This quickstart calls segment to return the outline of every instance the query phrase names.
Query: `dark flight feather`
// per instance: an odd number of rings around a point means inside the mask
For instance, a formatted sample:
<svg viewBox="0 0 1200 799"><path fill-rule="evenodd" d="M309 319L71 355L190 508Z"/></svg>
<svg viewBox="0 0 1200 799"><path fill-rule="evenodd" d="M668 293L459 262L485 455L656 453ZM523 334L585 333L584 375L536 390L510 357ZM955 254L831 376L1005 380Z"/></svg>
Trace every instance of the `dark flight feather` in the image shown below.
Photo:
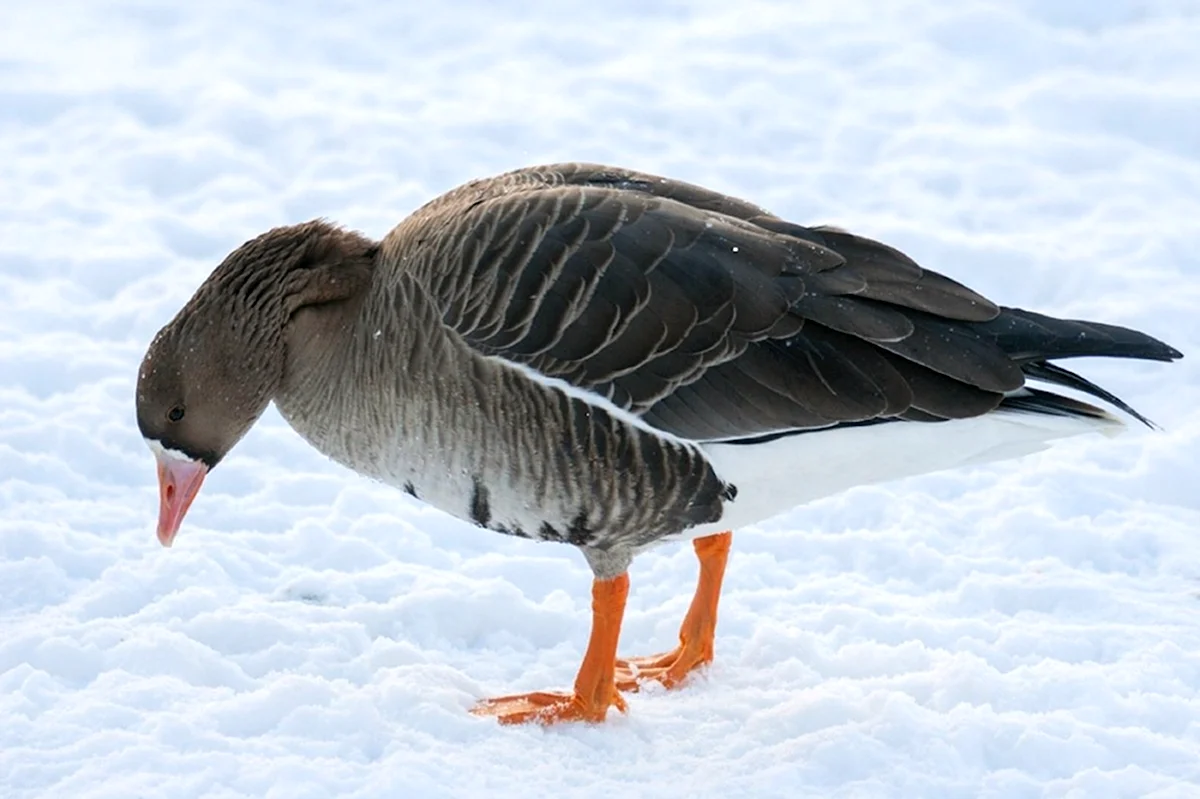
<svg viewBox="0 0 1200 799"><path fill-rule="evenodd" d="M1051 363L1056 358L1096 355L1171 360L1180 353L1145 334L1110 325L1063 320L997 305L954 280L928 270L885 244L832 227L804 227L773 216L757 206L685 183L613 168L571 164L520 171L453 192L417 214L443 214L447 233L437 238L441 251L412 256L435 274L425 275L445 311L444 321L479 351L518 362L604 396L669 433L699 440L728 440L877 420L935 421L976 416L1001 407L1050 407L1042 394L1019 391L1030 377L1086 392L1146 421L1114 395ZM1067 413L1074 406L1063 402L1050 410Z"/></svg>

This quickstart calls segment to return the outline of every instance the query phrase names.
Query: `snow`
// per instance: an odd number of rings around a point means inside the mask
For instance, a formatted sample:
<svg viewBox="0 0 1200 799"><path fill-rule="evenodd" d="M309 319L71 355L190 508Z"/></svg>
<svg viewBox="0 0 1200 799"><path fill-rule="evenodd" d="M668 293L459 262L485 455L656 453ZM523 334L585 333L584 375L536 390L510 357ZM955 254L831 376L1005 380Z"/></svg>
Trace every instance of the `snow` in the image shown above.
<svg viewBox="0 0 1200 799"><path fill-rule="evenodd" d="M1200 224L1200 9L1193 0L697 2L247 4L8 0L0 15L0 797L434 797L453 796L1200 797ZM231 248L271 226L324 216L379 237L418 204L469 178L559 160L595 160L668 175L737 194L799 222L839 224L886 240L1006 304L1135 326L1163 337L1189 356L1175 365L1093 361L1076 365L1165 428L1074 439L1019 460L847 491L734 534L713 667L679 691L647 690L605 725L505 728L465 712L480 696L570 685L588 633L588 570L577 552L479 532L325 461L271 412L207 481L171 551L157 544L155 467L132 418L135 368L150 338ZM621 651L642 655L670 647L694 586L695 561L687 545L668 545L636 560Z"/></svg>

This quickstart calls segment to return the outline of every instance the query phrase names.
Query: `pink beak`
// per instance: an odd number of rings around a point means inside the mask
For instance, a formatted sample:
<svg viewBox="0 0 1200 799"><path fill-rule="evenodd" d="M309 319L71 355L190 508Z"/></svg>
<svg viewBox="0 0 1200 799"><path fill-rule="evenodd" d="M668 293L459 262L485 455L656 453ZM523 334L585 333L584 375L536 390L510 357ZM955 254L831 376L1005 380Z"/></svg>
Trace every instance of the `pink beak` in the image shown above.
<svg viewBox="0 0 1200 799"><path fill-rule="evenodd" d="M155 451L160 491L160 509L157 530L157 537L163 546L170 547L177 533L188 508L198 493L208 470L202 462L175 457L162 451Z"/></svg>

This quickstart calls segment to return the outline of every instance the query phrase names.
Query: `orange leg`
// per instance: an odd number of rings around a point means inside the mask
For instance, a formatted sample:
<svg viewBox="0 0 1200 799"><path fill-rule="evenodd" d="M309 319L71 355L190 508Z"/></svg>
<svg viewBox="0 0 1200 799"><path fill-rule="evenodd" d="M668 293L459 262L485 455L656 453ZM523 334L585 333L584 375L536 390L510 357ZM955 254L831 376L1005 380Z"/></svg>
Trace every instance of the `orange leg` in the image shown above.
<svg viewBox="0 0 1200 799"><path fill-rule="evenodd" d="M680 645L673 650L660 655L617 661L616 686L623 691L637 691L641 682L654 679L669 688L678 686L690 672L713 660L715 630L721 586L732 539L731 531L696 539L693 544L700 563L700 573L696 591L680 630Z"/></svg>
<svg viewBox="0 0 1200 799"><path fill-rule="evenodd" d="M625 713L626 706L614 683L616 652L629 586L628 573L609 580L595 580L593 584L593 624L589 643L571 693L557 692L535 692L482 700L473 707L471 713L482 716L495 716L501 723L515 724L533 721L546 724L562 721L603 722L610 705Z"/></svg>

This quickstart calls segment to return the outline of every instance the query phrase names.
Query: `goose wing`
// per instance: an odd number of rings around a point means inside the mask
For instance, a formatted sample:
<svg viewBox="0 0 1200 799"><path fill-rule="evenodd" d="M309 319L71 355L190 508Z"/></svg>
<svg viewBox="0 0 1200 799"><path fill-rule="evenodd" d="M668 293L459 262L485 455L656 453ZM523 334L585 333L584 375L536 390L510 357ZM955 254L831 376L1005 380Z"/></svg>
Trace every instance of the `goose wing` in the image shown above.
<svg viewBox="0 0 1200 799"><path fill-rule="evenodd" d="M809 228L786 222L750 204L696 186L640 173L590 165L564 165L523 170L461 187L418 211L407 227L408 261L443 311L443 321L478 352L511 361L601 395L658 428L697 440L724 440L887 417L946 418L984 413L1024 382L1021 369L993 340L964 324L995 319L1000 309L963 285L922 268L902 254L879 243L832 228Z"/></svg>

